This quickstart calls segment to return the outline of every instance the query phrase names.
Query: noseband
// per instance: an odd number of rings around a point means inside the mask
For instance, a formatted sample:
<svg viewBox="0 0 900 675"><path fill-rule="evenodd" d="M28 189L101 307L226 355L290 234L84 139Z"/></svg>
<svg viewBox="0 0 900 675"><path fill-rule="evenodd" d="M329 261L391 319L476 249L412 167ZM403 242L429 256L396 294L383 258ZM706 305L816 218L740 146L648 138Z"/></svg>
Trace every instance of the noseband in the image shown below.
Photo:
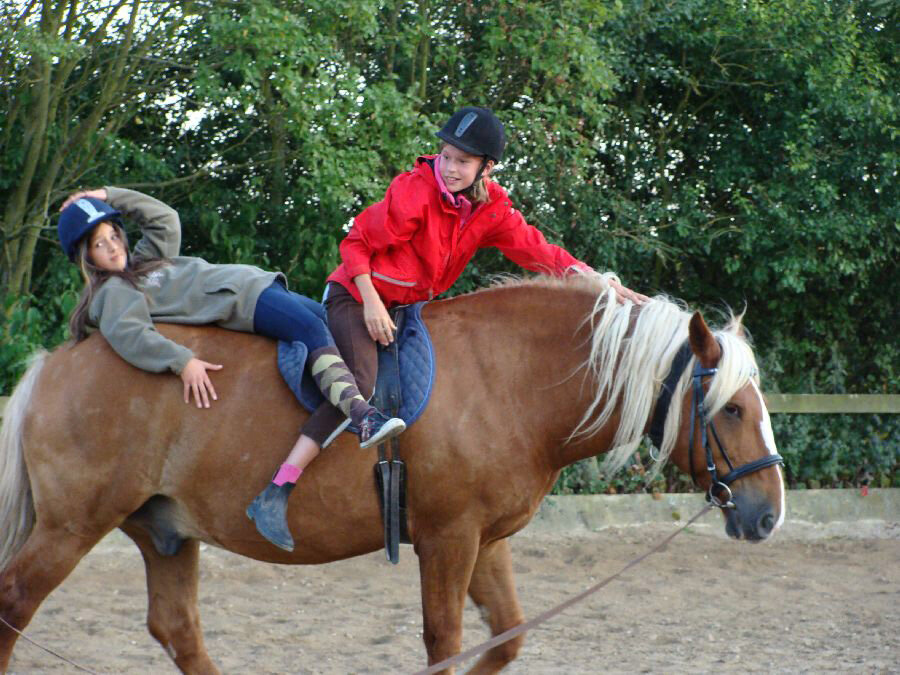
<svg viewBox="0 0 900 675"><path fill-rule="evenodd" d="M701 444L705 451L707 468L711 478L707 498L713 505L723 509L735 507L729 485L743 476L784 462L781 455L773 454L747 463L735 469L726 449L717 433L712 419L708 417L705 405L705 393L703 389L703 378L712 376L717 372L717 368L703 368L699 361L695 365L692 375L692 392L689 452L689 459L693 483L698 484L695 472L693 455L695 427L699 424ZM678 383L692 356L690 345L686 340L674 358L670 370L663 383L655 405L649 433L652 442L657 448L661 447L665 421L670 403ZM729 472L719 478L714 460L709 435L713 436L729 468Z"/></svg>

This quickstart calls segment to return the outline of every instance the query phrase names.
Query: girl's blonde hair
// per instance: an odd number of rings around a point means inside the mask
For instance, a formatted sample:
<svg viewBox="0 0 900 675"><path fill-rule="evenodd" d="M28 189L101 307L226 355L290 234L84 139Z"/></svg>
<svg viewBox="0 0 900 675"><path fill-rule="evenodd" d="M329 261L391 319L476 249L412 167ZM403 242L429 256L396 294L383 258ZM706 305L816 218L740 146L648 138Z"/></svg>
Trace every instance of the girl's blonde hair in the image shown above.
<svg viewBox="0 0 900 675"><path fill-rule="evenodd" d="M155 258L132 258L129 248L127 236L123 228L117 223L110 221L103 221L112 226L118 234L126 252L127 258L125 269L120 272L113 272L101 269L92 263L89 255L90 241L96 226L77 243L75 262L78 266L85 283L81 296L69 319L69 329L71 336L76 342L80 342L90 334L88 330L89 309L98 288L110 278L114 276L120 277L136 288L140 278L149 272L168 263L165 259Z"/></svg>
<svg viewBox="0 0 900 675"><path fill-rule="evenodd" d="M487 203L489 200L489 195L488 182L490 178L486 176L483 176L466 190L467 196L473 203L478 204Z"/></svg>

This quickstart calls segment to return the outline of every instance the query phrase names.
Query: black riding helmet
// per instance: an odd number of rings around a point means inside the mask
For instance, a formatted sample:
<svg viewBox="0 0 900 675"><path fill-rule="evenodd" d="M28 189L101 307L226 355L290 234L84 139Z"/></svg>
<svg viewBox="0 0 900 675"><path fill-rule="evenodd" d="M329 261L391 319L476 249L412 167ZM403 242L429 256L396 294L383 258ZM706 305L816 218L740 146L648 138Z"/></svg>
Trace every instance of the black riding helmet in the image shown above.
<svg viewBox="0 0 900 675"><path fill-rule="evenodd" d="M502 124L490 109L479 107L464 107L454 113L443 127L435 135L446 142L464 151L474 155L483 156L498 162L502 159L505 143L505 132Z"/></svg>

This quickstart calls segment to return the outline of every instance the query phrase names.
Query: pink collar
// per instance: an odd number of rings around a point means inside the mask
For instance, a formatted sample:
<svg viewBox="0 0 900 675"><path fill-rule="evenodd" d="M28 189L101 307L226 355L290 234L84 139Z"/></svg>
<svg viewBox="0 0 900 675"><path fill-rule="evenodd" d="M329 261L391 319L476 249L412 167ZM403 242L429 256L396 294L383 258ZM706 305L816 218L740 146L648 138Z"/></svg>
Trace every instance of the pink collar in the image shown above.
<svg viewBox="0 0 900 675"><path fill-rule="evenodd" d="M471 201L461 194L453 194L447 188L440 173L440 155L436 155L434 165L434 173L438 187L443 197L459 211L460 215L460 226L464 225L471 215L473 209Z"/></svg>

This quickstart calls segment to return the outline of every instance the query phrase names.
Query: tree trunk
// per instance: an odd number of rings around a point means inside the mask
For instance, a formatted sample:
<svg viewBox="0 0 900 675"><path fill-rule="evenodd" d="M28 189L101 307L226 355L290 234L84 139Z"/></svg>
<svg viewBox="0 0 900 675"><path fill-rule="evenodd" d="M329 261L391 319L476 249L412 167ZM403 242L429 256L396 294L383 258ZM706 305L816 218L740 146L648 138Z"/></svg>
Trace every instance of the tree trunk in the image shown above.
<svg viewBox="0 0 900 675"><path fill-rule="evenodd" d="M48 224L54 199L74 186L70 184L98 152L109 130L117 129L132 114L132 106L128 105L128 90L142 91L157 72L142 61L151 47L162 48L169 43L181 21L181 16L172 12L181 4L173 1L157 9L156 23L142 29L139 42L134 39L142 7L140 0L131 0L128 21L110 59L111 44L105 30L119 16L125 0L100 10L76 0L56 3L44 0L38 25L41 44L50 45L51 49L34 49L15 95L3 136L2 151L11 155L23 149L24 158L15 184L9 190L2 225L2 256L0 260L0 296L25 294L30 290L34 253L42 228ZM84 28L85 15L91 19L91 32L75 43L76 37ZM80 65L81 74L73 81L72 75ZM79 107L78 100L90 102ZM98 92L86 96L85 91Z"/></svg>

